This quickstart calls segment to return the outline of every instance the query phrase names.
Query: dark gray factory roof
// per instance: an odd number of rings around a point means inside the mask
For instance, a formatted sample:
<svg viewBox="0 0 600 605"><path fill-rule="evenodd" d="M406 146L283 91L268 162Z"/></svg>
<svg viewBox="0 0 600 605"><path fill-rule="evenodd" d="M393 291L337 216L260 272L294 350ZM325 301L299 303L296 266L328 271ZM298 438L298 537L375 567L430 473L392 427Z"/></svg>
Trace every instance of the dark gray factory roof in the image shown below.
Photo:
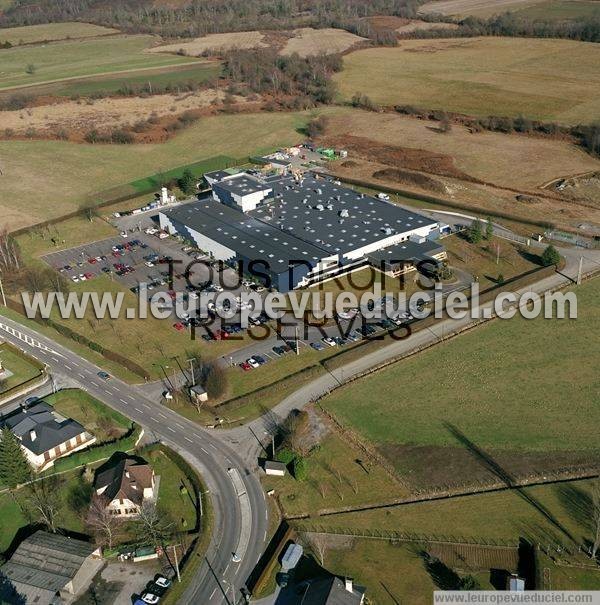
<svg viewBox="0 0 600 605"><path fill-rule="evenodd" d="M73 419L66 419L55 413L53 407L43 401L37 401L29 406L22 406L7 415L0 418L0 426L8 426L20 440L22 445L34 454L39 455L59 445L84 432L84 427ZM35 439L31 439L31 431L35 431Z"/></svg>
<svg viewBox="0 0 600 605"><path fill-rule="evenodd" d="M55 592L61 589L74 578L88 556L92 554L96 549L94 545L60 535L42 531L38 531L21 543L9 561L4 565L0 569L11 581Z"/></svg>
<svg viewBox="0 0 600 605"><path fill-rule="evenodd" d="M240 174L217 182L213 187L217 186L225 190L238 195L249 195L260 191L264 191L272 188L271 184L267 184L256 178L245 173Z"/></svg>
<svg viewBox="0 0 600 605"><path fill-rule="evenodd" d="M438 241L426 240L421 243L415 241L407 240L399 244L375 251L368 255L369 259L375 264L380 265L382 261L392 264L401 261L417 261L429 258L433 255L443 252L444 248Z"/></svg>
<svg viewBox="0 0 600 605"><path fill-rule="evenodd" d="M248 213L249 215L274 225L322 248L332 254L338 253L343 254L374 243L395 234L407 232L422 227L435 224L436 221L416 213L407 211L395 204L367 196L329 180L323 178L305 177L301 186L291 178L280 179L274 186L274 200Z"/></svg>
<svg viewBox="0 0 600 605"><path fill-rule="evenodd" d="M182 205L172 209L163 211L163 214L241 254L247 258L267 261L272 272L279 273L288 270L290 259L301 259L314 265L327 254L323 249L302 241L294 236L217 201L210 199Z"/></svg>

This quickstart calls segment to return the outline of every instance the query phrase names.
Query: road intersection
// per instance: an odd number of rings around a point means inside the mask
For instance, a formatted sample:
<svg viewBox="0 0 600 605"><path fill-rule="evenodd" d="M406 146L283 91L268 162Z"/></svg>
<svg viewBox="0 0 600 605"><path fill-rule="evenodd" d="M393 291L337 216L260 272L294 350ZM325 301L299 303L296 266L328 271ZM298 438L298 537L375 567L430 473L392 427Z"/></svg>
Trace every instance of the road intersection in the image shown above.
<svg viewBox="0 0 600 605"><path fill-rule="evenodd" d="M181 416L150 397L142 387L130 385L116 378L104 382L98 375L101 369L58 343L11 319L0 317L0 335L43 363L58 381L66 381L85 390L104 403L129 417L183 456L200 473L209 492L214 513L213 533L204 563L188 587L180 602L185 605L216 605L237 603L241 589L263 552L267 536L268 508L265 495L259 479L257 462L262 449L261 439L268 441L277 418L283 419L293 408L301 408L345 382L364 373L438 342L469 327L474 321L468 317L463 320L445 320L404 340L395 341L308 383L284 399L268 414L243 427L232 429L207 430ZM540 293L555 290L574 281L579 267L579 260L583 256L583 275L600 270L600 251L561 250L567 261L565 269L530 286L525 290ZM234 554L242 560L234 563Z"/></svg>

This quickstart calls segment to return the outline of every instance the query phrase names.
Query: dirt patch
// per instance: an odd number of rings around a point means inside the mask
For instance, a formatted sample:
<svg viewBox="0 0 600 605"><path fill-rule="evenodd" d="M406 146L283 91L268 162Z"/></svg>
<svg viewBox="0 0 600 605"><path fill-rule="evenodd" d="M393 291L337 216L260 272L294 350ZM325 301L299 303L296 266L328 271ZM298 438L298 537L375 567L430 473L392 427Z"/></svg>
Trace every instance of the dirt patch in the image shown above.
<svg viewBox="0 0 600 605"><path fill-rule="evenodd" d="M36 131L57 131L63 129L68 132L129 126L148 119L152 115L159 117L171 116L194 110L208 107L223 100L225 93L221 91L207 90L179 95L170 94L141 97L109 98L97 100L88 100L70 101L54 105L33 107L22 110L0 112L0 132L10 130L17 135L23 134L32 129ZM236 97L236 103L243 103L245 99Z"/></svg>
<svg viewBox="0 0 600 605"><path fill-rule="evenodd" d="M331 28L320 29L306 28L294 30L294 37L290 38L281 51L281 54L288 55L295 53L303 57L324 53L326 54L343 53L358 44L366 41L366 39L343 30Z"/></svg>
<svg viewBox="0 0 600 605"><path fill-rule="evenodd" d="M264 40L265 35L258 31L250 31L246 32L240 32L212 34L199 38L155 47L145 51L154 53L158 52L162 53L183 54L191 56L198 56L204 53L213 53L217 54L224 51L239 49L245 49L266 47Z"/></svg>
<svg viewBox="0 0 600 605"><path fill-rule="evenodd" d="M392 462L400 475L412 488L422 490L447 486L452 487L466 484L487 483L497 480L497 476L485 462L464 449L456 447L416 446L390 444L378 447L378 451L385 457ZM574 451L543 453L537 453L513 451L489 451L488 454L499 467L515 479L524 479L531 476L542 477L560 469L585 467L598 456L588 451Z"/></svg>
<svg viewBox="0 0 600 605"><path fill-rule="evenodd" d="M324 138L324 144L329 147L347 149L353 156L395 167L399 167L434 174L453 177L471 181L476 181L471 176L456 168L453 157L447 155L421 149L408 148L382 143L363 137L348 135Z"/></svg>
<svg viewBox="0 0 600 605"><path fill-rule="evenodd" d="M403 35L411 34L415 32L437 30L455 30L459 28L459 25L454 23L436 22L428 22L420 20L414 20L395 28L395 30L398 34Z"/></svg>
<svg viewBox="0 0 600 605"><path fill-rule="evenodd" d="M421 5L419 9L419 14L429 14L458 15L465 16L469 15L488 16L505 12L513 8L517 9L527 5L534 4L535 0L436 0Z"/></svg>
<svg viewBox="0 0 600 605"><path fill-rule="evenodd" d="M595 172L590 174L563 179L553 182L548 189L575 200L584 200L600 207L600 172Z"/></svg>
<svg viewBox="0 0 600 605"><path fill-rule="evenodd" d="M398 169L390 168L374 172L372 176L377 179L395 182L404 185L413 186L439 193L446 193L446 188L442 183L432 178L418 172L414 172Z"/></svg>

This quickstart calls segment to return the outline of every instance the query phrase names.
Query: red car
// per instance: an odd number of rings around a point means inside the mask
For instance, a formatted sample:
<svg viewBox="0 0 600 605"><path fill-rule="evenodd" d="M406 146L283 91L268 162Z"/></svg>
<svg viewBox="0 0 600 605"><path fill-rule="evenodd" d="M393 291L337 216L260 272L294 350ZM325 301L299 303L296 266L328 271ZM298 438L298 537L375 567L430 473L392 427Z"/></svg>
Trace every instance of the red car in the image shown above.
<svg viewBox="0 0 600 605"><path fill-rule="evenodd" d="M182 323L178 322L174 324L173 323L173 327L178 331L182 331L186 328L185 327Z"/></svg>
<svg viewBox="0 0 600 605"><path fill-rule="evenodd" d="M243 371L248 371L252 370L252 366L246 362L244 362L240 364L240 368L241 367Z"/></svg>
<svg viewBox="0 0 600 605"><path fill-rule="evenodd" d="M93 273L89 272L88 272L84 274L87 280L88 280L92 279L95 275Z"/></svg>
<svg viewBox="0 0 600 605"><path fill-rule="evenodd" d="M92 257L88 259L88 263L93 264L95 264L97 261L95 257Z"/></svg>
<svg viewBox="0 0 600 605"><path fill-rule="evenodd" d="M224 340L229 338L229 334L223 330L217 330L215 334L215 339L218 340Z"/></svg>

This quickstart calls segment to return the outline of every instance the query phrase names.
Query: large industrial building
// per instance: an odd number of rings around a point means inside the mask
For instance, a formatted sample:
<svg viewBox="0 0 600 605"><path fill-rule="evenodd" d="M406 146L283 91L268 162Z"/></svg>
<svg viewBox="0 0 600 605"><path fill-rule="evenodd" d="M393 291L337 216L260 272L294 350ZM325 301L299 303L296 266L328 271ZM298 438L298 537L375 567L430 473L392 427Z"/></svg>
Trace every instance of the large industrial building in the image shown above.
<svg viewBox="0 0 600 605"><path fill-rule="evenodd" d="M241 263L244 273L258 272L268 274L271 286L282 292L315 284L370 265L395 275L415 269L419 261L438 262L445 257L444 248L439 244L440 226L435 220L404 209L390 202L365 195L343 186L339 182L318 176L265 175L257 171L236 172L218 171L204 176L212 188L212 198L188 203L159 213L161 228L172 234L179 234L218 260Z"/></svg>

